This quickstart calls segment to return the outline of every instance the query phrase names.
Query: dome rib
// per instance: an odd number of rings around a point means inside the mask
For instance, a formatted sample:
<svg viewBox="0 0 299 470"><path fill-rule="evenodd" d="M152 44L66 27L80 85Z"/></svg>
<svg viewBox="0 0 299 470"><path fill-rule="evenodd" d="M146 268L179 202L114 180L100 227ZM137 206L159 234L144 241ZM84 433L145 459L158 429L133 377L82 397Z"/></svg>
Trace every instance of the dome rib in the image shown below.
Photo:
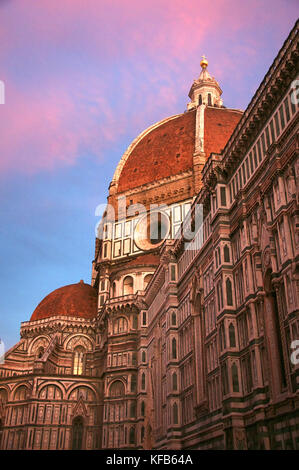
<svg viewBox="0 0 299 470"><path fill-rule="evenodd" d="M124 166L134 149L144 137L157 128L165 123L177 118L182 114L178 114L166 118L160 121L153 124L139 134L132 142L122 156L117 166L112 179L111 183L116 185L116 189L117 189L120 176Z"/></svg>

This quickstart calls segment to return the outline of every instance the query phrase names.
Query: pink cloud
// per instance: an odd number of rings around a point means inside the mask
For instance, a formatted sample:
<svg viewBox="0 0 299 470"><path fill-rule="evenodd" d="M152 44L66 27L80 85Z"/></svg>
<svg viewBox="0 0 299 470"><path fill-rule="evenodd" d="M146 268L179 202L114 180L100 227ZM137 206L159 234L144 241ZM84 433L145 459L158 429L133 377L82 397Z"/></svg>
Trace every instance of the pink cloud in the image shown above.
<svg viewBox="0 0 299 470"><path fill-rule="evenodd" d="M73 164L84 151L103 158L110 144L136 128L136 133L156 119L181 111L182 96L188 101L187 94L192 81L199 73L199 64L202 53L208 54L212 73L217 79L242 81L262 57L265 37L269 29L272 35L281 34L286 24L292 26L291 18L297 4L291 1L287 12L283 0L241 2L237 0L190 0L186 2L178 0L65 0L61 3L56 0L28 0L24 2L5 2L0 7L2 19L0 61L0 78L6 82L6 104L0 107L1 130L0 149L0 172L15 169L32 172Z"/></svg>
<svg viewBox="0 0 299 470"><path fill-rule="evenodd" d="M107 143L113 139L112 129L114 128L116 119L103 99L96 100L99 108L98 115L102 116L102 123L97 122L92 112L89 112L87 107L81 106L64 90L60 90L58 86L50 90L42 90L46 92L42 97L40 92L32 92L26 95L10 85L6 89L6 104L0 108L1 128L1 135L0 150L2 157L0 161L0 172L13 168L28 172L51 169L58 165L69 165L74 163L83 150L101 156L103 149ZM101 133L102 140L98 139Z"/></svg>

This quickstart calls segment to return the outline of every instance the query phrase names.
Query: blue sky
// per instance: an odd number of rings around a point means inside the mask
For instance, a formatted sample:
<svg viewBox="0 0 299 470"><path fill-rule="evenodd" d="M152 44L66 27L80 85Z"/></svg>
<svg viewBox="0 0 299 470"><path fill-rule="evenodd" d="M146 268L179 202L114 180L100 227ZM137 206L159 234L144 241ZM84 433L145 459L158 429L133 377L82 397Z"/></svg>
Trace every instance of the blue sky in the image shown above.
<svg viewBox="0 0 299 470"><path fill-rule="evenodd" d="M297 19L297 4L294 0L254 1L247 3L234 0L198 1L158 0L146 1L97 0L32 1L8 0L0 3L0 11L3 24L1 28L0 79L5 82L6 102L0 108L0 198L1 204L0 247L0 336L8 348L18 341L20 322L28 320L36 306L49 292L61 286L83 280L89 283L94 249L95 207L106 202L107 191L116 165L129 144L142 130L158 120L185 110L192 81L199 75L201 55L205 54L209 61L209 71L219 82L223 90L224 105L244 110Z"/></svg>

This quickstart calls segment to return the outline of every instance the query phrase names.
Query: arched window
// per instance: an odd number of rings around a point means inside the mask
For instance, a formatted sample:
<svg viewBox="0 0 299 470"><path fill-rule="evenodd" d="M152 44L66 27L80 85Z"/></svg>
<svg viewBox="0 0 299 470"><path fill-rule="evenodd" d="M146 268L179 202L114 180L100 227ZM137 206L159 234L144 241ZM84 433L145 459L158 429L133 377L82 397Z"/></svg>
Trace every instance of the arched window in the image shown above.
<svg viewBox="0 0 299 470"><path fill-rule="evenodd" d="M133 277L131 276L126 276L123 281L123 295L128 295L133 294Z"/></svg>
<svg viewBox="0 0 299 470"><path fill-rule="evenodd" d="M198 100L198 105L202 105L202 96L200 93Z"/></svg>
<svg viewBox="0 0 299 470"><path fill-rule="evenodd" d="M239 392L239 387L238 372L236 364L233 364L231 368L232 380L233 388L233 392Z"/></svg>
<svg viewBox="0 0 299 470"><path fill-rule="evenodd" d="M229 278L227 278L226 283L226 288L227 304L228 306L232 306L233 305L232 292L232 284Z"/></svg>
<svg viewBox="0 0 299 470"><path fill-rule="evenodd" d="M44 353L44 346L43 348L42 346L38 348L37 353L36 355L37 359L41 359Z"/></svg>
<svg viewBox="0 0 299 470"><path fill-rule="evenodd" d="M142 326L146 326L147 324L147 313L148 312L144 311L142 313Z"/></svg>
<svg viewBox="0 0 299 470"><path fill-rule="evenodd" d="M77 346L74 350L73 370L73 374L76 375L82 375L84 372L84 357L85 349L81 346Z"/></svg>
<svg viewBox="0 0 299 470"><path fill-rule="evenodd" d="M106 258L107 257L107 253L108 245L106 242L103 247L103 258Z"/></svg>
<svg viewBox="0 0 299 470"><path fill-rule="evenodd" d="M116 296L116 282L114 281L112 285L112 298L115 298Z"/></svg>
<svg viewBox="0 0 299 470"><path fill-rule="evenodd" d="M222 382L223 395L226 395L229 391L228 377L228 373L227 364L226 363L222 366L221 370Z"/></svg>
<svg viewBox="0 0 299 470"><path fill-rule="evenodd" d="M224 260L225 262L229 262L230 260L230 256L229 249L228 245L225 245L224 248Z"/></svg>
<svg viewBox="0 0 299 470"><path fill-rule="evenodd" d="M274 365L273 363L273 371L275 374L279 374L281 382L281 388L283 389L287 386L286 377L286 370L284 357L283 352L283 344L284 338L282 335L282 329L280 324L279 313L279 306L276 291L271 281L271 272L268 272L265 278L264 285L267 293L266 300L266 306L267 314L271 320L273 326L273 330L271 333L272 337L271 340L274 340L276 344L276 348L278 355L278 359Z"/></svg>
<svg viewBox="0 0 299 470"><path fill-rule="evenodd" d="M218 308L220 311L223 307L223 296L222 285L222 281L219 281L216 286L217 290L217 294Z"/></svg>
<svg viewBox="0 0 299 470"><path fill-rule="evenodd" d="M119 397L124 396L125 392L125 388L123 383L119 380L117 380L112 383L109 390L109 396L112 397Z"/></svg>
<svg viewBox="0 0 299 470"><path fill-rule="evenodd" d="M145 373L142 373L141 380L141 387L143 391L145 388Z"/></svg>
<svg viewBox="0 0 299 470"><path fill-rule="evenodd" d="M177 357L177 343L175 338L173 338L172 341L172 359L176 359Z"/></svg>
<svg viewBox="0 0 299 470"><path fill-rule="evenodd" d="M128 324L127 319L123 317L118 317L114 322L113 329L113 333L115 334L119 334L127 332L128 328Z"/></svg>
<svg viewBox="0 0 299 470"><path fill-rule="evenodd" d="M172 326L175 326L176 324L176 314L174 311L171 316L171 322Z"/></svg>
<svg viewBox="0 0 299 470"><path fill-rule="evenodd" d="M211 106L212 106L212 100L211 95L212 94L208 93L208 105Z"/></svg>
<svg viewBox="0 0 299 470"><path fill-rule="evenodd" d="M219 333L220 345L220 349L221 351L226 348L226 337L223 323L221 323L220 326Z"/></svg>
<svg viewBox="0 0 299 470"><path fill-rule="evenodd" d="M178 408L177 403L174 403L173 406L173 424L178 424Z"/></svg>
<svg viewBox="0 0 299 470"><path fill-rule="evenodd" d="M141 361L144 362L146 362L146 352L144 351L142 351L141 357Z"/></svg>
<svg viewBox="0 0 299 470"><path fill-rule="evenodd" d="M28 391L27 387L23 386L19 386L15 392L14 397L14 401L22 401L26 399L28 394Z"/></svg>
<svg viewBox="0 0 299 470"><path fill-rule="evenodd" d="M135 428L133 427L130 428L129 439L129 444L134 444L135 442Z"/></svg>
<svg viewBox="0 0 299 470"><path fill-rule="evenodd" d="M143 280L144 286L144 290L146 289L153 275L154 274L147 274L144 278L144 282Z"/></svg>
<svg viewBox="0 0 299 470"><path fill-rule="evenodd" d="M230 347L236 347L236 346L235 329L233 324L231 323L229 327L229 335Z"/></svg>
<svg viewBox="0 0 299 470"><path fill-rule="evenodd" d="M145 403L143 400L141 403L141 416L144 417L145 415Z"/></svg>
<svg viewBox="0 0 299 470"><path fill-rule="evenodd" d="M73 420L72 429L72 450L80 450L82 449L83 439L83 432L84 428L83 423L83 419L80 415Z"/></svg>
<svg viewBox="0 0 299 470"><path fill-rule="evenodd" d="M177 389L177 374L175 371L172 376L172 387L175 392Z"/></svg>

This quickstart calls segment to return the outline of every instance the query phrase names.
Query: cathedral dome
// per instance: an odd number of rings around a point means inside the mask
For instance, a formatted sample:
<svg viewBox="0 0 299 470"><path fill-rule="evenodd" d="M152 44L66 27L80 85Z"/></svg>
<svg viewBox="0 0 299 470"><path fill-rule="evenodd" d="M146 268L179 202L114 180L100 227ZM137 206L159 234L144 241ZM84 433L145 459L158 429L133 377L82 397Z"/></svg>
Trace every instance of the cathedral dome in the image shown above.
<svg viewBox="0 0 299 470"><path fill-rule="evenodd" d="M97 290L90 285L81 281L78 283L65 286L57 289L52 292L43 299L36 308L33 313L30 320L31 321L39 320L55 316L60 316L77 317L87 319L93 319L97 314Z"/></svg>
<svg viewBox="0 0 299 470"><path fill-rule="evenodd" d="M223 106L222 91L216 79L210 75L207 69L208 62L204 55L201 63L202 71L198 78L194 80L189 93L190 101L187 105L187 112L171 116L156 123L144 130L131 144L121 158L114 174L110 187L110 195L133 191L137 188L155 182L171 178L183 173L188 173L194 171L194 157L200 154L208 160L210 153L221 153L242 115L242 111L234 109L229 109Z"/></svg>
<svg viewBox="0 0 299 470"><path fill-rule="evenodd" d="M153 125L140 134L132 143L122 157L115 172L110 189L114 188L114 193L121 193L155 181L174 176L193 169L193 158L195 150L196 129L196 110L194 108L184 113L167 118ZM207 159L211 152L217 153L221 152L243 114L241 111L221 107L207 106L204 112L204 130L203 149Z"/></svg>
<svg viewBox="0 0 299 470"><path fill-rule="evenodd" d="M195 110L182 114L173 116L165 119L155 124L144 131L134 140L121 160L116 172L120 171L117 179L117 192L121 192L186 171L192 169L195 137Z"/></svg>

